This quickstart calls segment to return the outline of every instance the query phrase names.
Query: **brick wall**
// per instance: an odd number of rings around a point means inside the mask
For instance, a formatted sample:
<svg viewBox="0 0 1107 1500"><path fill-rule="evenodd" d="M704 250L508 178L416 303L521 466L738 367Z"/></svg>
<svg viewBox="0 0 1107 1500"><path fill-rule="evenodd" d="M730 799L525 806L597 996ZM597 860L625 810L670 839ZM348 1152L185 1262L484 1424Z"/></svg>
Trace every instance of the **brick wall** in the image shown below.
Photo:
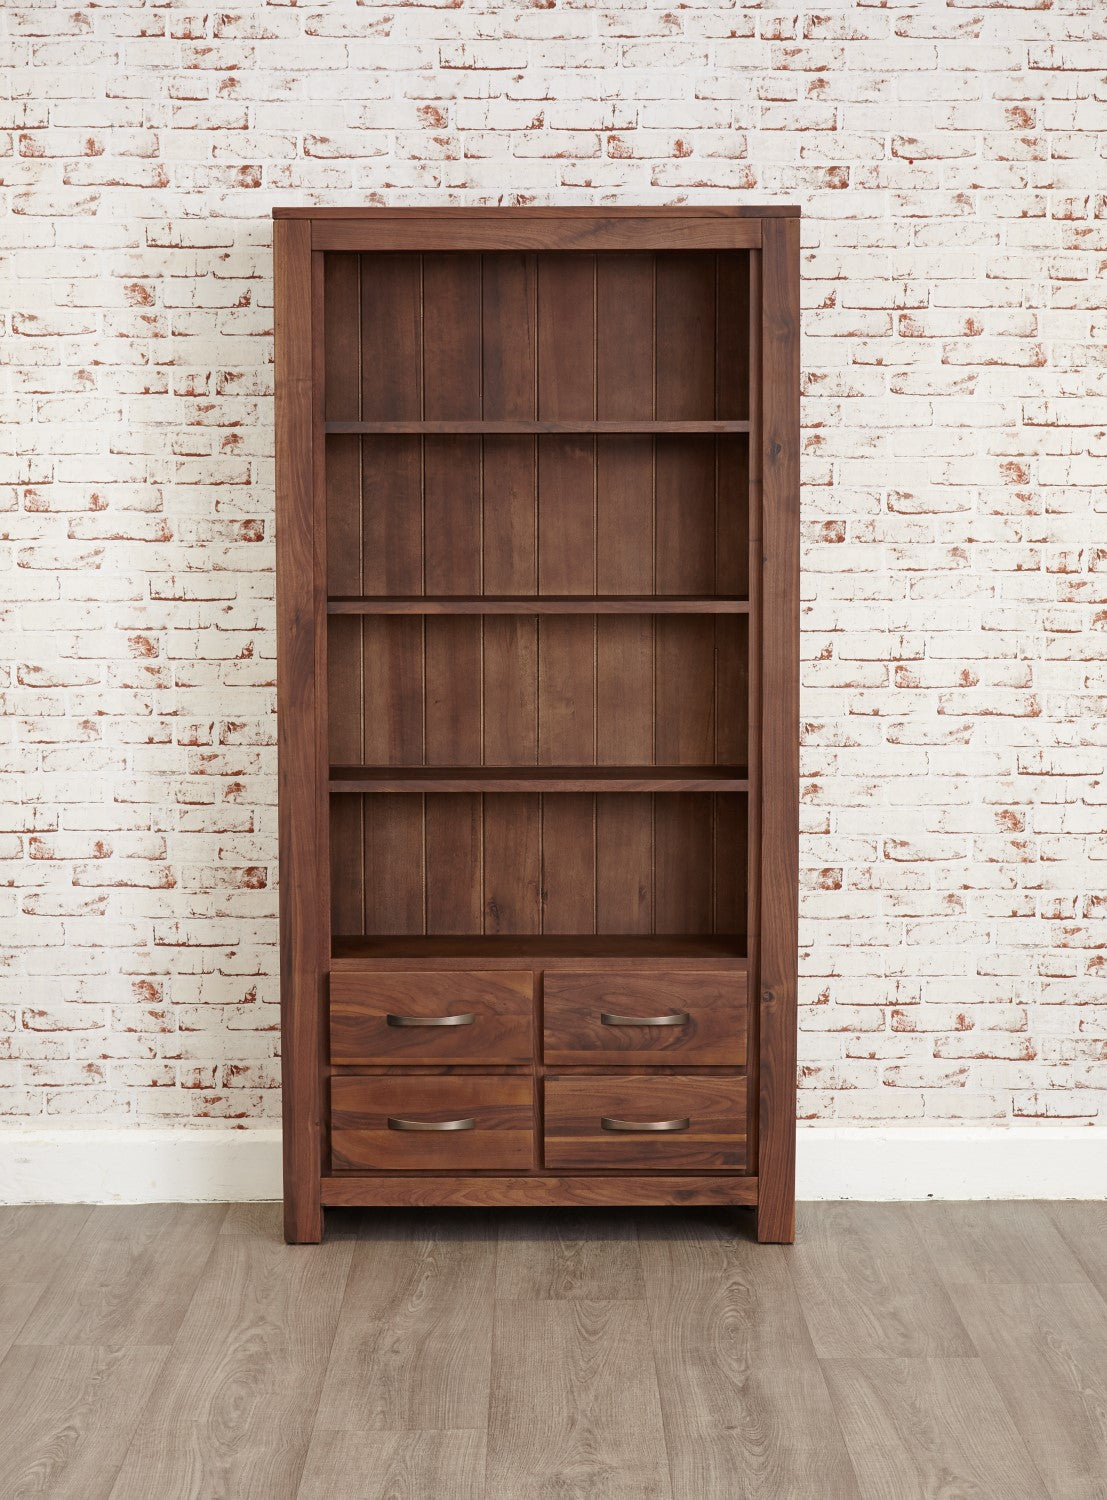
<svg viewBox="0 0 1107 1500"><path fill-rule="evenodd" d="M2 330L11 391L1 430L0 658L8 733L0 745L0 1113L16 1120L261 1121L278 1115L271 379L270 206L281 202L797 200L804 208L805 575L801 1105L805 1118L837 1121L1095 1119L1107 1103L1107 366L1106 15L1091 1L745 9L716 4L608 9L543 0L530 7L245 4L232 12L108 3L90 9L9 5L0 161L13 292Z"/></svg>

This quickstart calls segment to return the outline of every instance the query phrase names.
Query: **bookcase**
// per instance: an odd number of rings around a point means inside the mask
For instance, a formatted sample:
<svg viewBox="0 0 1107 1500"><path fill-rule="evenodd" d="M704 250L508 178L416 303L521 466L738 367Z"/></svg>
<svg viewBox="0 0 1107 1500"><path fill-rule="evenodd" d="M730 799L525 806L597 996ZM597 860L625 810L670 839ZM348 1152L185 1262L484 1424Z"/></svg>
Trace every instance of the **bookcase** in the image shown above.
<svg viewBox="0 0 1107 1500"><path fill-rule="evenodd" d="M317 1242L327 1205L721 1204L756 1207L759 1239L786 1242L793 1234L798 736L798 215L794 208L275 209L275 282L279 799L286 1237Z"/></svg>

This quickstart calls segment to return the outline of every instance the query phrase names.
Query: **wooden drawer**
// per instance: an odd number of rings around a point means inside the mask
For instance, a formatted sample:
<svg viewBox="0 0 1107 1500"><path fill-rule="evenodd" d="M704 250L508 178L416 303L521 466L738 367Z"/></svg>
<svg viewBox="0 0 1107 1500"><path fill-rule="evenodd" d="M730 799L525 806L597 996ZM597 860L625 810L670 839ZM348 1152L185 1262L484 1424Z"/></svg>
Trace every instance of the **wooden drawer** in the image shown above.
<svg viewBox="0 0 1107 1500"><path fill-rule="evenodd" d="M585 1078L547 1078L545 1084L545 1167L550 1168L629 1168L655 1171L728 1169L743 1170L746 1165L746 1082L741 1078L666 1076L616 1078L592 1076ZM674 1127L663 1131L644 1128L660 1122Z"/></svg>
<svg viewBox="0 0 1107 1500"><path fill-rule="evenodd" d="M470 1064L529 1064L532 1060L533 975L528 971L481 972L477 971L339 971L330 977L330 1060L338 1065L465 1063Z"/></svg>
<svg viewBox="0 0 1107 1500"><path fill-rule="evenodd" d="M546 972L544 978L544 1055L547 1063L560 1066L608 1062L618 1065L667 1063L741 1066L745 1063L747 1043L747 993L745 972L623 971ZM685 1018L677 1024L667 1023L673 1016Z"/></svg>
<svg viewBox="0 0 1107 1500"><path fill-rule="evenodd" d="M533 1165L533 1085L531 1077L472 1076L336 1077L331 1080L331 1150L333 1167L338 1170L373 1171L418 1171L527 1170ZM472 1121L466 1128L434 1129L461 1121Z"/></svg>

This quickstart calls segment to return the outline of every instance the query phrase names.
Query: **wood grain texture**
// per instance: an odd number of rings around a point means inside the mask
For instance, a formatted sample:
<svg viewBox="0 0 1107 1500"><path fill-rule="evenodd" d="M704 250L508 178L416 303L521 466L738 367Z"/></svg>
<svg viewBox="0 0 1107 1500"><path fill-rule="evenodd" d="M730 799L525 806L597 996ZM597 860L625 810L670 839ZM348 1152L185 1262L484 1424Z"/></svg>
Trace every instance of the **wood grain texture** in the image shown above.
<svg viewBox="0 0 1107 1500"><path fill-rule="evenodd" d="M302 1469L353 1254L353 1242L332 1222L326 1243L309 1252L293 1250L267 1238L243 1233L220 1236L170 1352L162 1378L145 1380L147 1403L111 1493L114 1500L205 1495L255 1500L294 1495Z"/></svg>
<svg viewBox="0 0 1107 1500"><path fill-rule="evenodd" d="M0 1494L13 1500L42 1495L59 1500L108 1500L132 1434L167 1358L168 1349L150 1344L103 1346L58 1343L47 1345L15 1344L0 1364L0 1410L4 1417L3 1441L0 1445Z"/></svg>
<svg viewBox="0 0 1107 1500"><path fill-rule="evenodd" d="M644 1291L635 1217L621 1212L563 1211L503 1212L497 1215L497 1252L495 1294L497 1301L514 1302L576 1299L641 1301Z"/></svg>
<svg viewBox="0 0 1107 1500"><path fill-rule="evenodd" d="M755 219L722 220L699 216L667 221L650 212L618 221L610 220L607 211L590 222L520 217L497 224L484 218L484 208L471 220L381 219L368 223L312 216L312 247L317 250L357 251L370 247L392 251L431 250L513 251L563 249L567 251L619 250L750 249L760 244L762 227Z"/></svg>
<svg viewBox="0 0 1107 1500"><path fill-rule="evenodd" d="M316 1428L295 1500L440 1500L485 1500L485 1433L477 1430L389 1432L360 1432L326 1431Z"/></svg>
<svg viewBox="0 0 1107 1500"><path fill-rule="evenodd" d="M751 1206L757 1202L756 1178L719 1174L711 1176L665 1175L658 1171L640 1175L621 1172L615 1176L593 1171L584 1175L503 1175L463 1176L456 1174L405 1176L401 1174L329 1176L322 1179L323 1202L329 1205L391 1207L430 1206L443 1207L506 1207L706 1205Z"/></svg>
<svg viewBox="0 0 1107 1500"><path fill-rule="evenodd" d="M390 1431L484 1429L487 1421L493 1316L492 1303L495 1231L487 1215L438 1216L401 1213L366 1218L353 1259L326 1379L315 1420L323 1431Z"/></svg>
<svg viewBox="0 0 1107 1500"><path fill-rule="evenodd" d="M860 1215L848 1204L826 1203L803 1206L800 1235L789 1263L816 1350L821 1358L896 1356L953 1358L972 1356L973 1346L905 1205L871 1204Z"/></svg>
<svg viewBox="0 0 1107 1500"><path fill-rule="evenodd" d="M210 1233L211 1208L0 1208L0 1274L37 1272L58 1312L49 1345L18 1338L0 1364L0 1495L84 1500L213 1497L445 1497L668 1495L684 1500L746 1496L778 1500L924 1497L928 1500L1100 1500L1107 1466L1107 1304L1092 1280L1049 1280L1031 1264L1041 1232L1040 1204L980 1205L982 1226L998 1225L1003 1257L949 1290L966 1337L955 1353L882 1357L856 1320L843 1326L842 1357L820 1358L816 1297L839 1298L838 1276L860 1273L859 1299L900 1310L902 1349L934 1347L921 1334L940 1313L931 1299L901 1295L933 1276L925 1214L943 1203L911 1210L859 1203L803 1206L797 1248L756 1246L752 1216L728 1209L541 1211L329 1209L327 1244L308 1250L283 1247L280 1204L236 1204L225 1213L171 1346L156 1299L139 1294L134 1315L115 1325L129 1343L83 1341L108 1324L101 1278L79 1274L83 1261L107 1266L112 1248L173 1262L177 1240ZM1105 1205L1053 1203L1046 1215L1094 1272ZM796 1263L812 1242L820 1245L821 1295ZM595 1203L632 1178L596 1178ZM701 1179L725 1190L736 1178ZM456 1188L460 1178L421 1178Z"/></svg>
<svg viewBox="0 0 1107 1500"><path fill-rule="evenodd" d="M578 1168L654 1170L662 1173L674 1170L743 1170L745 1165L746 1088L744 1079L673 1076L567 1078L547 1076L544 1087L544 1162L554 1170ZM673 1133L628 1133L605 1130L600 1122L604 1117L646 1122L688 1118L689 1128Z"/></svg>
<svg viewBox="0 0 1107 1500"><path fill-rule="evenodd" d="M770 1500L826 1496L844 1500L858 1492L783 1250L759 1249L720 1216L704 1210L679 1217L641 1215L638 1236L656 1370L658 1374L674 1498L684 1500L733 1493Z"/></svg>
<svg viewBox="0 0 1107 1500"><path fill-rule="evenodd" d="M468 1062L473 1063L530 1063L533 1056L533 975L529 972L384 971L334 974L330 981L331 1060L337 1064ZM444 1027L398 1027L387 1024L389 1014L427 1019L471 1013L473 1024Z"/></svg>
<svg viewBox="0 0 1107 1500"><path fill-rule="evenodd" d="M1099 1500L1107 1487L1107 1307L1097 1290L1089 1283L1050 1281L1044 1273L1035 1283L963 1284L950 1289L954 1304L1051 1496L1074 1500ZM1024 1205L1009 1204L1013 1220Z"/></svg>
<svg viewBox="0 0 1107 1500"><path fill-rule="evenodd" d="M647 1312L639 1302L583 1300L497 1302L488 1424L488 1493L518 1500L572 1496L597 1500L668 1500L671 1495L658 1388L652 1360Z"/></svg>
<svg viewBox="0 0 1107 1500"><path fill-rule="evenodd" d="M313 294L309 223L295 220L274 225L276 540L276 586L278 646L278 828L283 868L296 871L296 878L280 882L282 1058L286 1232L290 1242L317 1242L323 1232L318 1178L321 1170L320 1027L324 943L316 897L323 878L318 867L322 831L316 827L317 758L316 733L315 547L313 489Z"/></svg>
<svg viewBox="0 0 1107 1500"><path fill-rule="evenodd" d="M864 1500L932 1500L936 1495L984 1497L1018 1496L1020 1500L1050 1500L1044 1484L982 1361L976 1358L871 1359L829 1360L822 1365L837 1418Z"/></svg>
<svg viewBox="0 0 1107 1500"><path fill-rule="evenodd" d="M416 1076L368 1078L336 1076L331 1081L332 1162L336 1169L361 1172L439 1170L465 1173L474 1170L516 1171L530 1167L533 1154L534 1117L531 1079L514 1077L457 1075L445 1077ZM388 1128L389 1117L432 1123L471 1118L476 1123L472 1129L441 1132L409 1132Z"/></svg>
<svg viewBox="0 0 1107 1500"><path fill-rule="evenodd" d="M908 1205L904 1210L946 1286L992 1284L1025 1285L1040 1283L1086 1282L1086 1271L1053 1222L1045 1204L1026 1202L934 1202Z"/></svg>
<svg viewBox="0 0 1107 1500"><path fill-rule="evenodd" d="M759 1094L758 1173L761 1186L757 1232L763 1241L787 1242L794 1238L795 1203L796 1009L798 886L799 625L799 381L800 377L799 226L797 220L776 219L765 222L761 260L761 433L750 440L760 447L763 498L761 522L763 631L761 637L761 817L758 1071Z"/></svg>
<svg viewBox="0 0 1107 1500"><path fill-rule="evenodd" d="M1045 1205L1051 1219L1080 1263L1088 1278L1097 1286L1101 1295L1107 1298L1107 1203L1097 1201L1093 1202L1064 1202Z"/></svg>
<svg viewBox="0 0 1107 1500"><path fill-rule="evenodd" d="M682 1063L741 1066L745 1059L746 998L743 984L735 977L724 978L715 972L648 971L552 972L543 979L544 1053L545 1063L561 1066L604 1062L605 1057L614 1064ZM628 1026L603 1024L602 1015L655 1017L686 1013L689 1021L679 1026Z"/></svg>
<svg viewBox="0 0 1107 1500"><path fill-rule="evenodd" d="M72 1241L57 1276L19 1333L20 1342L39 1345L86 1345L115 1348L146 1344L169 1347L179 1330L226 1215L225 1205L188 1205L94 1206Z"/></svg>

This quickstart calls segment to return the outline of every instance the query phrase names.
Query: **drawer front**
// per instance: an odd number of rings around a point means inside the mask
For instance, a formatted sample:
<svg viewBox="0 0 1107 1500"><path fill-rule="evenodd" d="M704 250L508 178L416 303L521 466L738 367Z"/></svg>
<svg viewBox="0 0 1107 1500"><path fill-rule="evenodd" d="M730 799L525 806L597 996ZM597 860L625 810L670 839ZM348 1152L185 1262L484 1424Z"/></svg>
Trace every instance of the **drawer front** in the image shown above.
<svg viewBox="0 0 1107 1500"><path fill-rule="evenodd" d="M598 971L544 973L544 1055L547 1063L563 1067L608 1061L615 1065L672 1063L741 1066L746 1061L747 993L745 972L606 972Z"/></svg>
<svg viewBox="0 0 1107 1500"><path fill-rule="evenodd" d="M533 1086L531 1078L468 1076L333 1078L331 1082L331 1163L336 1170L373 1171L420 1171L527 1170L533 1165Z"/></svg>
<svg viewBox="0 0 1107 1500"><path fill-rule="evenodd" d="M545 1167L550 1168L630 1168L651 1171L746 1169L746 1082L739 1078L664 1076L616 1078L595 1077L545 1079Z"/></svg>
<svg viewBox="0 0 1107 1500"><path fill-rule="evenodd" d="M330 980L330 1056L336 1065L465 1063L470 1064L529 1064L532 1060L533 977L530 972L365 971L333 973Z"/></svg>

